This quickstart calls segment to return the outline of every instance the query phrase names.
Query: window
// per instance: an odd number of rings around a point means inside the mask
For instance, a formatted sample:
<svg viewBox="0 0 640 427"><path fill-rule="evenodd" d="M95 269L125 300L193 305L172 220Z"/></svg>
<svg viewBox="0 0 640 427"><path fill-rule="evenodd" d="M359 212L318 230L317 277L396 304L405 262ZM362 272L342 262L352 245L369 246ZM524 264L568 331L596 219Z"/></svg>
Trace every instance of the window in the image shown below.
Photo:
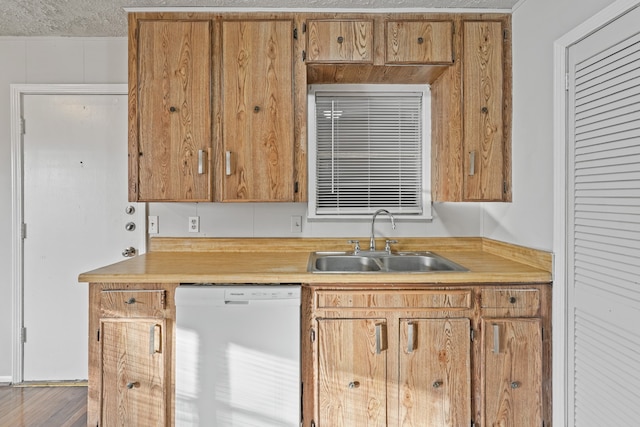
<svg viewBox="0 0 640 427"><path fill-rule="evenodd" d="M426 219L431 218L430 177L430 94L428 85L314 85L309 88L309 203L308 215L310 219L335 218L368 218L378 209L385 208L395 215Z"/></svg>

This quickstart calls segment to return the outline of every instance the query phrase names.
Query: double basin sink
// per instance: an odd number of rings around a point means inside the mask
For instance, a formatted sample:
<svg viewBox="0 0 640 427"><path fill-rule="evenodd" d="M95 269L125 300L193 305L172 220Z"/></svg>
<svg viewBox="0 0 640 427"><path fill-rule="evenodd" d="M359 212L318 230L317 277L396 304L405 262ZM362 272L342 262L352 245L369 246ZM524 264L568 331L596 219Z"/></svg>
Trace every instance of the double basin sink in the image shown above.
<svg viewBox="0 0 640 427"><path fill-rule="evenodd" d="M357 253L349 252L315 252L310 255L308 266L308 271L314 273L417 273L454 271L455 272L468 271L467 269L443 257L429 251L408 252L362 251Z"/></svg>

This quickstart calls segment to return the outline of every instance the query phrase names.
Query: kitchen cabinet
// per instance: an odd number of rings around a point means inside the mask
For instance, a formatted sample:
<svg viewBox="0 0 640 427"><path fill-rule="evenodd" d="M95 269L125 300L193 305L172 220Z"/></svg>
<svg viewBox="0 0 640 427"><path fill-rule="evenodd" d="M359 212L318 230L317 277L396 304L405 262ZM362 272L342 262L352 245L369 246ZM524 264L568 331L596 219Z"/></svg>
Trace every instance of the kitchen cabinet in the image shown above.
<svg viewBox="0 0 640 427"><path fill-rule="evenodd" d="M390 64L453 64L453 21L387 21L386 26L386 54L385 63Z"/></svg>
<svg viewBox="0 0 640 427"><path fill-rule="evenodd" d="M224 179L222 201L293 201L295 191L294 136L293 25L292 19L272 20L222 21L222 67L221 74L223 103L222 114L222 136L224 163Z"/></svg>
<svg viewBox="0 0 640 427"><path fill-rule="evenodd" d="M90 311L89 374L88 424L97 426L134 425L164 426L169 425L173 413L171 392L172 376L171 356L173 319L172 310L167 304L172 287L152 285L155 289L113 284L93 285L90 294L90 305L96 308Z"/></svg>
<svg viewBox="0 0 640 427"><path fill-rule="evenodd" d="M129 64L129 201L212 201L211 155L212 143L211 132L212 48L211 39L212 23L208 20L174 20L134 19L130 14Z"/></svg>
<svg viewBox="0 0 640 427"><path fill-rule="evenodd" d="M549 327L550 293L549 285L519 286L493 285L489 286L467 285L440 287L429 285L327 285L303 286L303 426L362 425L385 426L466 426L470 425L533 426L550 425L550 341L543 339L543 329Z"/></svg>
<svg viewBox="0 0 640 427"><path fill-rule="evenodd" d="M463 99L463 148L465 156L464 191L464 199L469 201L482 200L502 200L506 185L503 171L504 153L503 105L503 36L502 23L498 21L464 21L462 25L463 49L462 81Z"/></svg>
<svg viewBox="0 0 640 427"><path fill-rule="evenodd" d="M307 52L306 59L307 63L372 63L374 55L374 45L373 20L367 20L351 19L347 20L339 19L329 20L310 20L307 25Z"/></svg>
<svg viewBox="0 0 640 427"><path fill-rule="evenodd" d="M435 201L511 201L512 196L511 181L511 62L510 17L504 16L493 20L462 20L456 23L456 32L454 36L454 48L461 53L450 68L432 84L432 193ZM452 102L456 98L459 102Z"/></svg>
<svg viewBox="0 0 640 427"><path fill-rule="evenodd" d="M304 389L313 396L304 401L307 410L303 417L303 425L331 426L335 425L420 426L426 425L453 426L469 425L471 418L471 348L470 344L472 293L469 289L441 290L370 290L318 289L314 291L303 288L303 305L306 291L307 307L311 307L309 328L312 336L306 353L303 339L303 366L317 367L315 372L303 369L303 378L313 383Z"/></svg>
<svg viewBox="0 0 640 427"><path fill-rule="evenodd" d="M537 316L540 303L539 289L510 289L483 289L482 300L482 310L488 315L482 317L481 382L484 412L482 425L493 425L521 427L538 427L543 425L543 390L542 386L543 352L543 329L541 317L523 317L526 316Z"/></svg>

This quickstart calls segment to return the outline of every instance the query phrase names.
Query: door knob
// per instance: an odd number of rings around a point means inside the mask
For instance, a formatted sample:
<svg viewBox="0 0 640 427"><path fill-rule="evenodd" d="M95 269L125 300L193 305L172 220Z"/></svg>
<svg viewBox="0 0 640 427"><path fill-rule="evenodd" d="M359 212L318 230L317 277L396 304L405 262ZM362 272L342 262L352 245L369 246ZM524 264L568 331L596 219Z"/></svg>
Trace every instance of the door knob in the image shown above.
<svg viewBox="0 0 640 427"><path fill-rule="evenodd" d="M123 250L122 255L124 257L132 257L136 255L136 249L133 247L128 247Z"/></svg>

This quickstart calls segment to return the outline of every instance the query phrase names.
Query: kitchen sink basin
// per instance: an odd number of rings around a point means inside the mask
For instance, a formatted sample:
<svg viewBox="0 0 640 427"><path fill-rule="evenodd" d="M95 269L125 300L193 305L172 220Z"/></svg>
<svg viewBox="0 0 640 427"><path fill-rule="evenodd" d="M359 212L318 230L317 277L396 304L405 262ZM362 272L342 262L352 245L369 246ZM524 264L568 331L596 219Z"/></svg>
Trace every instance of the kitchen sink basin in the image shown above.
<svg viewBox="0 0 640 427"><path fill-rule="evenodd" d="M310 255L307 271L315 273L423 273L428 272L469 271L463 267L443 257L431 252L398 252L389 254L385 252L375 252L371 253L364 251L357 254L346 252L315 252Z"/></svg>

